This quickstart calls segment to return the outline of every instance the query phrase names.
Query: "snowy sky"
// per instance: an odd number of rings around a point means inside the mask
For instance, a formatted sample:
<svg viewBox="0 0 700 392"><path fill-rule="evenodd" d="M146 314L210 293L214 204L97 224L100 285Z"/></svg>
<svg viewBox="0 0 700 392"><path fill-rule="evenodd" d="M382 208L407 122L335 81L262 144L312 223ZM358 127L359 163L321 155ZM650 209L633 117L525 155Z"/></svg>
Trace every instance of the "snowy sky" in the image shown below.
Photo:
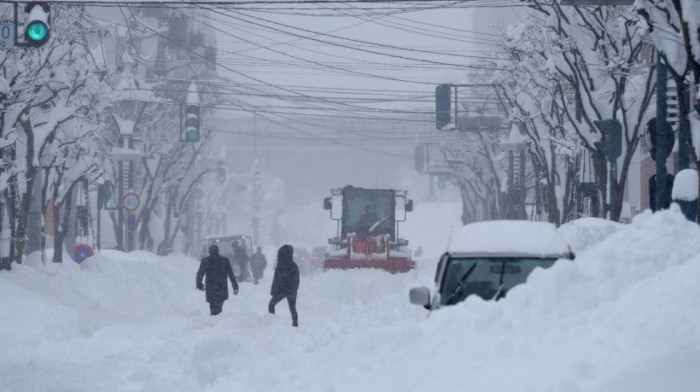
<svg viewBox="0 0 700 392"><path fill-rule="evenodd" d="M401 168L413 168L413 153L416 143L441 141L455 136L434 131L434 86L445 79L458 80L466 78L466 71L458 67L449 67L402 58L461 64L469 64L498 50L500 24L518 21L524 14L523 7L433 9L422 5L414 12L406 12L407 4L392 7L403 12L391 14L384 5L372 6L332 5L294 11L295 15L246 11L236 14L228 12L213 17L218 23L219 73L242 86L230 88L244 93L230 99L246 110L222 111L222 119L217 127L229 153L229 166L242 171L252 165L256 143L258 159L262 169L285 180L290 202L302 202L327 193L329 188L352 184L357 186L387 188L397 186L397 173ZM300 99L274 100L265 97L244 95L256 90L263 95L305 95ZM249 110L258 110L257 128L251 117ZM393 50L394 45L406 50Z"/></svg>

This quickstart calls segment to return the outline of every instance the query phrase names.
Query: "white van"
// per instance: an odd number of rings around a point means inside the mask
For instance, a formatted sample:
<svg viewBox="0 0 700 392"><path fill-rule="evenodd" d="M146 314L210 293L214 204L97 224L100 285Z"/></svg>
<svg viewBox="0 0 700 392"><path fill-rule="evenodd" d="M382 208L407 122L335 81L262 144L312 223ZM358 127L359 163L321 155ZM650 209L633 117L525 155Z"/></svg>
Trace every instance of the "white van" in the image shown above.
<svg viewBox="0 0 700 392"><path fill-rule="evenodd" d="M566 241L558 234L553 224L542 222L501 220L472 223L455 230L452 234L446 253L440 258L435 277L436 285L431 297L431 290L425 287L414 288L410 290L410 301L431 310L463 301L470 295L476 295L485 300L498 300L504 297L511 288L526 282L528 276L536 268L549 268L559 259L574 260L574 255Z"/></svg>

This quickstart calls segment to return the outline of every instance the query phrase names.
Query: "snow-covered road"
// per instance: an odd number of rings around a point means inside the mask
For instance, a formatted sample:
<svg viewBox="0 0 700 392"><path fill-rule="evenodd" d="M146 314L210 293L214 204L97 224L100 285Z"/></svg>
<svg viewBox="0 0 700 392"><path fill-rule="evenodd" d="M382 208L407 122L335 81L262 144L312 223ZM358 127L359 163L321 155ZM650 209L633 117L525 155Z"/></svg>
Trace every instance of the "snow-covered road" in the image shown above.
<svg viewBox="0 0 700 392"><path fill-rule="evenodd" d="M122 253L109 250L83 264L44 265L34 260L0 273L0 390L7 391L363 391L574 391L629 392L657 385L673 386L673 392L697 391L700 384L700 237L700 229L673 212L639 216L632 225L601 229L596 222L583 222L560 229L580 246L576 260L533 272L527 284L512 290L505 302L484 302L476 298L431 314L407 301L409 287L429 284L433 275L433 256L422 260L416 273L393 275L379 271L331 271L303 277L298 301L300 329L293 328L285 301L278 305L276 316L266 315L271 270L259 286L243 283L240 294L225 303L222 316L211 318L202 293L193 288L198 261L182 256L159 257L145 252ZM602 232L611 233L597 244Z"/></svg>

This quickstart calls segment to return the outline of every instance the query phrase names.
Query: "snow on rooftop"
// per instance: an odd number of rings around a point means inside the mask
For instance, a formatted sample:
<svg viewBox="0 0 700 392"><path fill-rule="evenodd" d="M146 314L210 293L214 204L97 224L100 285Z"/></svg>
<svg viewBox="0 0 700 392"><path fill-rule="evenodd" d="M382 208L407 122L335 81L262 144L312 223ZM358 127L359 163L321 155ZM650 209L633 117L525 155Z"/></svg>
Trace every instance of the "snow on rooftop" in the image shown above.
<svg viewBox="0 0 700 392"><path fill-rule="evenodd" d="M513 253L544 256L549 255L566 255L570 253L570 247L557 232L555 225L546 222L516 221L502 220L498 221L478 222L469 224L455 230L452 235L448 249L449 253Z"/></svg>

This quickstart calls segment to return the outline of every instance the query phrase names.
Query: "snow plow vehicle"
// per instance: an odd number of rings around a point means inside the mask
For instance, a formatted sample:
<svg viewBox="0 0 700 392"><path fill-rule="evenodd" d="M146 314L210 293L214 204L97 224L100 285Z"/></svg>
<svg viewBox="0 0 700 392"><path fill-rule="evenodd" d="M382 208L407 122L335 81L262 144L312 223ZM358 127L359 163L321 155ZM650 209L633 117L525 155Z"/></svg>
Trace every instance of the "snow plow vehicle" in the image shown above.
<svg viewBox="0 0 700 392"><path fill-rule="evenodd" d="M406 240L399 238L398 223L406 220L406 213L412 211L413 202L406 197L408 191L389 189L367 189L350 186L331 190L331 197L324 198L324 209L330 210L331 219L338 221L338 229L336 237L329 239L329 246L323 262L323 270L334 269L370 268L383 269L392 273L407 272L416 267Z"/></svg>

